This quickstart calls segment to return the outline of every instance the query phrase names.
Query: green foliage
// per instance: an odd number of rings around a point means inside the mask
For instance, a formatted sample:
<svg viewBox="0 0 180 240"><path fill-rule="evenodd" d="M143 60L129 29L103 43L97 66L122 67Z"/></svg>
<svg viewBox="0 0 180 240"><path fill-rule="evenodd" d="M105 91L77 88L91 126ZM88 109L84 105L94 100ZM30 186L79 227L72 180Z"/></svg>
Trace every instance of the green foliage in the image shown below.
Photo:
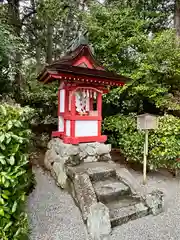
<svg viewBox="0 0 180 240"><path fill-rule="evenodd" d="M148 31L157 32L163 29L167 29L168 26L172 20L175 6L174 7L175 1L163 0L147 0L149 1L143 0L127 0L129 1L123 0L105 0L105 4L110 7L114 6L118 7L125 8L129 7L134 9L138 15L140 19L143 19L148 20L146 27L147 32Z"/></svg>
<svg viewBox="0 0 180 240"><path fill-rule="evenodd" d="M58 99L57 95L58 91L59 84L58 86L58 81L46 85L42 83L37 81L37 75L35 66L32 64L25 67L24 71L24 75L26 75L26 86L23 91L21 95L21 104L24 106L28 105L29 106L35 110L36 114L33 119L34 124L35 123L42 124L49 122L47 123L51 123L55 120L53 118L57 117L57 103Z"/></svg>
<svg viewBox="0 0 180 240"><path fill-rule="evenodd" d="M169 168L173 169L180 168L180 163L176 160L180 158L180 119L175 117L171 115L166 115L159 118L159 125L158 129L149 132L149 146L148 161L148 165L150 169L157 169L161 167ZM131 114L127 116L119 115L112 116L105 118L103 126L104 132L109 135L108 140L114 147L119 147L126 158L128 162L129 161L140 162L142 164L143 160L144 142L145 136L143 131L137 130L136 118L136 114Z"/></svg>
<svg viewBox="0 0 180 240"><path fill-rule="evenodd" d="M13 72L13 66L11 65L13 61L13 54L16 47L16 40L12 35L7 29L8 28L0 22L0 43L1 41L0 48L0 94L10 92L8 91L12 90L12 82L10 76Z"/></svg>
<svg viewBox="0 0 180 240"><path fill-rule="evenodd" d="M25 239L28 230L27 226L27 218L26 214L24 210L24 205L28 191L31 184L32 178L31 171L29 170L28 159L28 144L31 132L28 129L28 124L31 113L30 108L21 108L18 106L12 106L5 104L1 104L0 107L0 240L12 240Z"/></svg>
<svg viewBox="0 0 180 240"><path fill-rule="evenodd" d="M86 26L89 32L90 38L94 46L97 55L101 61L108 69L132 78L133 80L123 88L114 89L105 97L106 103L112 103L120 107L120 111L127 113L132 111L135 112L147 111L147 103L164 112L171 110L179 110L178 100L175 95L175 91L180 91L180 46L177 42L176 36L174 30L167 30L156 33L150 37L147 27L149 23L149 18L144 19L139 17L138 12L134 9L128 7L122 8L120 5L117 9L117 6L106 7L102 5L94 5L89 13L87 13L85 18Z"/></svg>
<svg viewBox="0 0 180 240"><path fill-rule="evenodd" d="M68 5L70 4L65 1L49 0L44 0L46 1L39 1L39 3L37 5L37 12L39 16L40 17L46 21L48 19L52 20L54 23L62 17L63 18L66 13L66 12L70 6Z"/></svg>
<svg viewBox="0 0 180 240"><path fill-rule="evenodd" d="M68 0L61 0L63 1L55 0L44 0L46 1L39 0L33 1L34 3L33 9L34 7L36 13L31 15L30 17L25 19L27 27L24 28L24 34L26 42L27 56L28 58L35 59L44 63L46 58L48 41L47 40L48 35L47 32L47 28L49 24L53 24L52 35L52 40L53 44L52 49L52 56L53 60L57 60L59 57L66 49L77 34L77 30L79 27L79 10L78 6L80 1ZM40 62L37 63L39 66Z"/></svg>
<svg viewBox="0 0 180 240"><path fill-rule="evenodd" d="M142 35L145 22L137 17L136 13L133 9L129 8L120 8L114 7L108 8L101 5L93 5L89 13L85 14L84 18L85 22L85 26L88 30L90 39L92 42L96 53L98 57L105 65L108 69L117 71L122 74L124 73L128 74L137 66L134 63L134 58L136 57L136 53L133 49L133 46L139 42L144 40ZM132 45L132 49L128 49L131 47Z"/></svg>

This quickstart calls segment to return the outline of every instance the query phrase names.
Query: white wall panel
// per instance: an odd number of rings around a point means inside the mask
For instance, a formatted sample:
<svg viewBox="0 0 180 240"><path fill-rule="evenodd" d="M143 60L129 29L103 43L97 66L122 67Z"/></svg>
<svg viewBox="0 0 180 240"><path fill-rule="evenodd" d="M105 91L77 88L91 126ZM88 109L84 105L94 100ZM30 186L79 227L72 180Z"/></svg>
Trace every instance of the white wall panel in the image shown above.
<svg viewBox="0 0 180 240"><path fill-rule="evenodd" d="M75 123L75 137L81 137L94 136L98 136L98 121L96 120L90 120L86 121L80 120L76 120Z"/></svg>
<svg viewBox="0 0 180 240"><path fill-rule="evenodd" d="M64 120L62 116L59 116L58 120L59 118L58 131L60 132L64 132Z"/></svg>
<svg viewBox="0 0 180 240"><path fill-rule="evenodd" d="M63 113L65 112L65 91L66 90L62 89L60 91L60 112Z"/></svg>
<svg viewBox="0 0 180 240"><path fill-rule="evenodd" d="M70 120L66 120L66 136L70 136Z"/></svg>

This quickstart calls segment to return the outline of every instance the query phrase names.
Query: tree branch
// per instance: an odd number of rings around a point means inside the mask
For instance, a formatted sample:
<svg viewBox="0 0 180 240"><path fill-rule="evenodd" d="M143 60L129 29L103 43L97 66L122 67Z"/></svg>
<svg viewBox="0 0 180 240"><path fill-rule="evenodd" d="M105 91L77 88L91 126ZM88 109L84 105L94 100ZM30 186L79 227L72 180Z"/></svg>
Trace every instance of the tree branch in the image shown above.
<svg viewBox="0 0 180 240"><path fill-rule="evenodd" d="M21 21L22 26L24 22L24 21L31 16L36 13L38 12L35 10L32 11L28 13L29 14L24 15Z"/></svg>

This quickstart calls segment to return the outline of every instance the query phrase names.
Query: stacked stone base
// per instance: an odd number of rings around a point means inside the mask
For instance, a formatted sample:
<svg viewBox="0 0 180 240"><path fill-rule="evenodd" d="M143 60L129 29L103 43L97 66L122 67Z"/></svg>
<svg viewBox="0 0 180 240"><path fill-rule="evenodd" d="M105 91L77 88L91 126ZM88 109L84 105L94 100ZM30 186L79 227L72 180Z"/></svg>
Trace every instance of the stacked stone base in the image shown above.
<svg viewBox="0 0 180 240"><path fill-rule="evenodd" d="M163 194L159 191L152 192L151 194L145 194L144 192L127 169L118 167L112 163L110 154L111 146L107 144L97 143L85 143L77 145L65 144L59 139L56 138L51 140L48 145L48 149L45 156L44 162L45 166L51 173L60 187L69 189L71 194L82 213L82 217L87 226L90 238L94 240L107 240L112 227L123 224L130 220L132 220L151 214L157 215L162 211L163 201Z"/></svg>
<svg viewBox="0 0 180 240"><path fill-rule="evenodd" d="M52 176L56 179L57 183L61 188L65 188L66 186L67 181L66 166L75 166L79 165L83 163L91 162L106 161L106 162L111 161L111 157L110 154L111 150L111 146L110 144L98 143L99 142L91 143L83 143L76 145L62 143L64 142L61 139L57 138L53 138L48 144L48 149L45 155L44 164L46 168L47 169L51 172Z"/></svg>

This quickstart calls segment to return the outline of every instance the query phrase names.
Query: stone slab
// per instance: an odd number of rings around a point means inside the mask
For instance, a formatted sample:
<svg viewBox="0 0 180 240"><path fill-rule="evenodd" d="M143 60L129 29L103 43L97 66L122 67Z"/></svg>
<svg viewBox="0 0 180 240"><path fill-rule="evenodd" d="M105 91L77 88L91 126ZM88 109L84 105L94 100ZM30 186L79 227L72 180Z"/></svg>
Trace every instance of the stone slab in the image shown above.
<svg viewBox="0 0 180 240"><path fill-rule="evenodd" d="M137 203L137 204L124 207L120 208L110 209L110 215L111 223L112 227L113 227L127 223L128 221L137 219L142 217L148 215L148 207L147 207L142 203Z"/></svg>
<svg viewBox="0 0 180 240"><path fill-rule="evenodd" d="M89 177L86 173L82 173L84 174L76 174L76 175L73 180L74 188L74 194L76 195L76 199L74 199L78 202L80 210L81 210L84 221L88 220L87 219L88 213L89 215L91 205L97 203L97 200L95 192Z"/></svg>
<svg viewBox="0 0 180 240"><path fill-rule="evenodd" d="M52 168L52 166L54 162L57 157L57 155L55 151L53 150L55 149L49 149L51 150L47 150L45 154L44 161L44 167L45 165L46 169L51 170Z"/></svg>
<svg viewBox="0 0 180 240"><path fill-rule="evenodd" d="M135 198L134 200L134 198L129 196L129 197L124 198L120 199L118 199L109 203L106 204L106 206L110 209L119 209L125 207L131 206L136 204L140 202Z"/></svg>
<svg viewBox="0 0 180 240"><path fill-rule="evenodd" d="M128 185L130 189L133 196L138 198L142 198L140 199L145 200L146 196L145 190L144 190L128 170L129 169L124 168L120 168L119 165L116 169L116 174L117 178L127 185Z"/></svg>
<svg viewBox="0 0 180 240"><path fill-rule="evenodd" d="M111 225L110 221L109 212L108 208L103 204L99 202L99 203L94 204L90 207L90 211L87 220L87 226L89 234L92 240L107 240L111 231Z"/></svg>
<svg viewBox="0 0 180 240"><path fill-rule="evenodd" d="M111 157L110 153L106 153L108 154L104 154L100 156L100 161L102 161L107 162L112 161L112 157Z"/></svg>
<svg viewBox="0 0 180 240"><path fill-rule="evenodd" d="M98 200L104 203L107 203L111 201L115 200L120 197L123 196L127 196L130 192L130 191L129 187L121 182L114 179L110 179L108 180L95 182L93 185L97 196Z"/></svg>
<svg viewBox="0 0 180 240"><path fill-rule="evenodd" d="M91 180L94 181L104 180L109 178L111 177L115 177L116 174L115 169L105 166L95 166L97 167L87 169L87 173L90 177Z"/></svg>
<svg viewBox="0 0 180 240"><path fill-rule="evenodd" d="M150 210L150 213L154 214L152 215L157 215L161 213L163 211L164 203L164 195L161 191L157 190L156 190L152 192L146 196L146 200L145 201Z"/></svg>
<svg viewBox="0 0 180 240"><path fill-rule="evenodd" d="M103 162L98 162L94 163L82 163L81 165L73 167L67 166L67 172L68 176L69 176L73 179L76 174L84 173L88 174L91 180L96 181L106 179L110 177L115 177L116 175L115 169L113 164L111 164Z"/></svg>
<svg viewBox="0 0 180 240"><path fill-rule="evenodd" d="M54 161L53 167L51 171L51 172L53 176L55 172L55 174L58 187L59 186L63 189L65 189L67 186L67 176L65 171L64 164L60 162L61 163L55 162Z"/></svg>

